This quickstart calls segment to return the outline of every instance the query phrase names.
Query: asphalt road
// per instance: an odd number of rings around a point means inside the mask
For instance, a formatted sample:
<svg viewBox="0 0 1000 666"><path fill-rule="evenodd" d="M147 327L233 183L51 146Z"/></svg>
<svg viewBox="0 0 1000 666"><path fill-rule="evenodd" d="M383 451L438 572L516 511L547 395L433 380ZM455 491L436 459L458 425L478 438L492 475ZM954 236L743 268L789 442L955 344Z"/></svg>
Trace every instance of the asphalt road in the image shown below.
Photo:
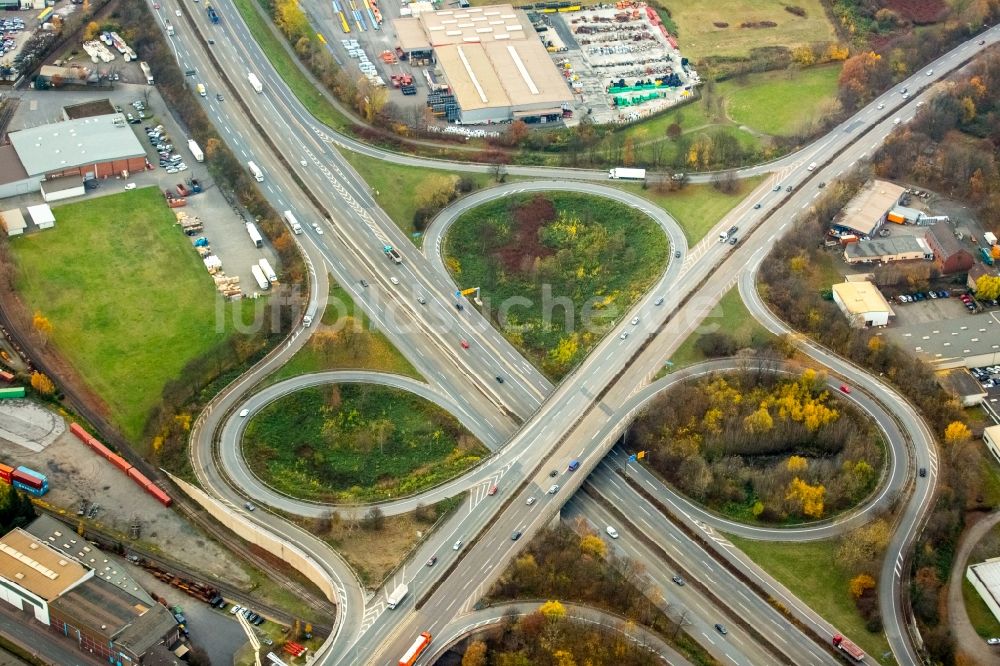
<svg viewBox="0 0 1000 666"><path fill-rule="evenodd" d="M468 406L501 432L513 432L515 420L535 413L512 440L519 457L510 469L516 482L525 477L537 493L548 483L541 463L552 451L549 466L563 467L570 457L582 457L584 469L569 478L565 492L537 505L540 515L552 511L606 453L610 442L595 442L593 435L637 387L641 387L750 263L762 257L769 244L818 193L801 189L812 178L832 180L875 149L893 126L891 116L912 117L914 98L904 105L896 91L890 91L805 150L764 168L779 172L718 225L722 230L738 222L743 236L747 227L759 227L750 241L734 248L707 240L689 252L664 307L655 309L649 296L632 311L642 315L628 337L608 336L580 368L545 399L546 383L528 369L510 363L502 352L508 345L477 313L455 314L447 279L412 253L400 267L380 257L383 243L405 247L401 233L375 206L361 180L329 145L342 140L321 129L306 115L259 52L228 0L219 0L223 24L209 27L202 12L193 13L199 26L215 36L216 50L239 95L249 100L297 174L317 193L335 216L324 239L311 230L304 235L306 248L315 265L331 270L375 321L386 324L387 335L411 357L430 382L466 399ZM209 111L239 155L252 156L266 171L264 191L280 210L296 198L294 184L241 113L223 113L209 100ZM470 536L479 533L479 541L461 565L473 571L498 570L513 553L498 542L509 537L509 527L523 517L514 502L487 532L478 533L500 506L489 502L468 524ZM424 610L441 619L470 594L468 578L452 576L440 587ZM913 91L930 84L979 48L970 41L931 65L937 74L927 78L922 71L903 83ZM407 633L400 613L392 621L375 622L360 644L374 647L374 637ZM892 552L904 553L928 496L918 493L909 527L896 533ZM180 44L179 60L200 62L199 72L221 90L224 84L196 48ZM886 625L898 660L911 664L912 650L900 626L892 626L891 619ZM392 277L426 291L431 308L419 308L388 280ZM482 351L466 355L455 353L452 331L482 341ZM527 176L595 178L597 173L533 168ZM260 74L267 92L256 98L244 78L248 67ZM249 382L241 381L213 405L228 410ZM361 606L349 599L339 617L354 617ZM502 385L487 381L502 367L511 379ZM791 196L771 191L777 183L797 186ZM225 494L219 479L204 477L205 486ZM370 274L374 289L362 291L356 280ZM902 561L888 564L886 579L898 580L890 573L901 568ZM306 211L299 219L321 219L319 211ZM274 523L267 527L285 535L288 527ZM803 168L810 159L821 165L813 172ZM711 268L722 261L723 267L708 281ZM436 315L449 334L431 324ZM482 557L491 545L498 558ZM997 40L995 28L986 35L988 43ZM891 593L885 602L898 605L898 597ZM882 118L859 143L857 137ZM753 201L763 204L759 213L750 209ZM337 650L322 652L321 664ZM387 648L393 652L399 639L392 639ZM420 159L416 164L430 167L434 162ZM300 170L295 156L307 162ZM316 551L326 562L330 555Z"/></svg>

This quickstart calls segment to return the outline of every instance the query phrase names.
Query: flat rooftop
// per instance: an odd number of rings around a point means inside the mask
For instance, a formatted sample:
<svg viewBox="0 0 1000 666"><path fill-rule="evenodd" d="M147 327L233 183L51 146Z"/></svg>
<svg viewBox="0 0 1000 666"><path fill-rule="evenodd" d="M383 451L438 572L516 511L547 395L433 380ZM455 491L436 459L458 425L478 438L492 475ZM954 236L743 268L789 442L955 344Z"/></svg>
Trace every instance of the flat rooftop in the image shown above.
<svg viewBox="0 0 1000 666"><path fill-rule="evenodd" d="M834 220L834 224L852 229L864 235L871 235L878 226L882 217L894 206L905 191L903 187L881 180L872 180L867 183L843 209Z"/></svg>
<svg viewBox="0 0 1000 666"><path fill-rule="evenodd" d="M849 244L844 251L850 259L878 259L888 256L895 256L915 253L926 254L932 253L931 249L923 239L913 236L897 236L899 237L879 238Z"/></svg>
<svg viewBox="0 0 1000 666"><path fill-rule="evenodd" d="M79 583L90 575L84 567L69 557L53 549L29 533L19 528L16 528L0 538L0 575L47 601L54 600L66 591Z"/></svg>
<svg viewBox="0 0 1000 666"><path fill-rule="evenodd" d="M1000 353L1000 315L988 312L976 315L962 316L956 319L922 323L891 329L891 335L899 343L925 360L932 362L938 362L990 353Z"/></svg>
<svg viewBox="0 0 1000 666"><path fill-rule="evenodd" d="M892 315L893 311L877 287L870 282L863 281L859 282L847 282L832 285L832 290L851 314L862 314L872 312L887 312Z"/></svg>
<svg viewBox="0 0 1000 666"><path fill-rule="evenodd" d="M558 109L565 103L572 101L572 94L539 40L532 39L515 42L491 42L483 44L459 44L439 47L434 49L440 66L462 110L467 111L489 108L534 109Z"/></svg>
<svg viewBox="0 0 1000 666"><path fill-rule="evenodd" d="M8 135L27 174L33 176L75 168L85 165L134 157L144 157L146 153L135 134L128 125L114 125L113 120L118 114L111 114L52 123L12 132Z"/></svg>
<svg viewBox="0 0 1000 666"><path fill-rule="evenodd" d="M528 24L526 29L526 14L516 11L511 4L481 7L443 10L432 12L422 12L417 19L421 23L431 45L435 47L453 44L470 43L482 43L494 41L523 40L529 35L536 39L535 30Z"/></svg>

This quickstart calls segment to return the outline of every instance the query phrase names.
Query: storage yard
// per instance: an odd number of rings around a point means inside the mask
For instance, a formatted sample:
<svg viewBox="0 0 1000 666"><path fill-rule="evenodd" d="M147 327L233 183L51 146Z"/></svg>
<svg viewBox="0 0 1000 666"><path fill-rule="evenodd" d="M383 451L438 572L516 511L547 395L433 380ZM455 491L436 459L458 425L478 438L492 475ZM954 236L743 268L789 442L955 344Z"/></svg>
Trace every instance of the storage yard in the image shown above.
<svg viewBox="0 0 1000 666"><path fill-rule="evenodd" d="M517 9L508 4L436 10L430 2L403 2L397 19L394 8L337 2L327 34L341 34L341 38L329 41L339 62L348 70L367 77L373 86L388 86L392 103L418 112L428 108L437 122L430 129L479 137L498 134L487 126L519 120L531 123L563 122L571 126L585 116L600 124L631 122L673 106L690 96L699 79L679 50L675 37L669 34L656 10L640 1L584 9L569 2L539 4ZM319 17L330 17L330 11L313 3L310 8Z"/></svg>

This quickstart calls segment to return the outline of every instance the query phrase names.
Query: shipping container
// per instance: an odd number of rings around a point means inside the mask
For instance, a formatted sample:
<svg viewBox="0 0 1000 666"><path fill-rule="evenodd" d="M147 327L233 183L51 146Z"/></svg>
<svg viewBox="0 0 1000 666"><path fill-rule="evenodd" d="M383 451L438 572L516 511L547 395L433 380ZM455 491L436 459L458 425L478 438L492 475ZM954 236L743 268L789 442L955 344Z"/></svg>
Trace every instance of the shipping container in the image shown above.
<svg viewBox="0 0 1000 666"><path fill-rule="evenodd" d="M40 488L31 487L15 479L12 484L14 487L35 496L44 496L48 491L47 485Z"/></svg>
<svg viewBox="0 0 1000 666"><path fill-rule="evenodd" d="M13 373L6 371L0 370L0 380L10 383L14 381L15 377Z"/></svg>
<svg viewBox="0 0 1000 666"><path fill-rule="evenodd" d="M43 474L32 469L24 466L18 466L15 470L31 476L40 481L47 484L47 477Z"/></svg>
<svg viewBox="0 0 1000 666"><path fill-rule="evenodd" d="M25 387L12 387L10 388L0 388L0 399L25 398Z"/></svg>
<svg viewBox="0 0 1000 666"><path fill-rule="evenodd" d="M112 464L123 472L127 474L129 470L133 468L133 466L125 460L119 456L112 453L107 458Z"/></svg>
<svg viewBox="0 0 1000 666"><path fill-rule="evenodd" d="M150 484L150 480L144 475L136 468L132 467L127 471L127 475L142 487L144 488Z"/></svg>
<svg viewBox="0 0 1000 666"><path fill-rule="evenodd" d="M10 484L12 479L11 476L14 468L8 465L0 463L0 479L9 484Z"/></svg>
<svg viewBox="0 0 1000 666"><path fill-rule="evenodd" d="M901 224L906 224L906 219L902 216L892 212L887 214L887 220L894 223Z"/></svg>
<svg viewBox="0 0 1000 666"><path fill-rule="evenodd" d="M165 492L155 485L151 485L146 488L146 491L158 501L166 507L170 507L172 504L172 499Z"/></svg>
<svg viewBox="0 0 1000 666"><path fill-rule="evenodd" d="M11 474L12 483L19 483L29 488L40 489L47 487L47 483L29 474L26 474L16 469Z"/></svg>
<svg viewBox="0 0 1000 666"><path fill-rule="evenodd" d="M72 422L69 428L72 434L83 441L86 442L91 438L90 434L81 426L75 422Z"/></svg>

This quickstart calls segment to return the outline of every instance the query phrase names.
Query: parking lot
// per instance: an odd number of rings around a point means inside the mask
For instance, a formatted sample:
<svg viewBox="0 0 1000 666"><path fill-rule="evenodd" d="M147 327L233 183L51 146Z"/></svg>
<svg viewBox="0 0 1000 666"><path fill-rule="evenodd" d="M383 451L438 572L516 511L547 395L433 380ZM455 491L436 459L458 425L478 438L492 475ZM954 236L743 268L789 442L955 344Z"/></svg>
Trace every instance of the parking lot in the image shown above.
<svg viewBox="0 0 1000 666"><path fill-rule="evenodd" d="M154 166L152 170L130 174L127 182L119 178L102 179L96 189L87 191L85 197L69 200L73 202L86 198L122 192L129 183L139 187L156 187L161 191L170 190L176 195L178 183L186 185L187 179L196 178L201 184L204 192L188 197L185 207L173 209L199 218L203 225L203 231L192 237L186 236L178 226L178 242L192 245L200 237L206 238L213 254L220 258L225 275L238 277L241 290L245 295L259 292L250 267L265 257L280 275L281 271L276 255L265 241L263 248L257 248L250 239L240 210L231 205L215 185L204 164L197 162L187 146L188 135L169 113L164 113L165 105L154 87L136 84L118 84L114 90L96 91L25 91L19 94L21 101L11 121L10 130L62 120L62 106L107 99L126 113L140 113L133 103L141 101L148 118L127 126L138 138L146 150L147 160ZM187 169L173 173L159 167L159 156L155 146L151 144L144 128L163 125L162 139L172 145L171 154L180 156ZM6 207L24 207L42 202L40 192L5 200Z"/></svg>

